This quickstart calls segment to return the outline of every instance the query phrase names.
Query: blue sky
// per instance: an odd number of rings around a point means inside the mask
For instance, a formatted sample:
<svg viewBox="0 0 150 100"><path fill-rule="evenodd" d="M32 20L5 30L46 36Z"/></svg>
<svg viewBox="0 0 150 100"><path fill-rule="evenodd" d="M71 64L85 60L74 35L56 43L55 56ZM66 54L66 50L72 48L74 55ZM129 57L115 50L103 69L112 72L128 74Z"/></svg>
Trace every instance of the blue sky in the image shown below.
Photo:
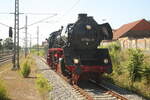
<svg viewBox="0 0 150 100"><path fill-rule="evenodd" d="M121 25L126 24L133 21L139 20L144 18L148 20L150 20L150 15L149 10L150 12L150 5L149 7L150 1L148 0L20 0L20 12L25 13L57 13L57 16L51 18L43 22L29 27L28 32L28 33L32 35L32 40L34 45L36 42L36 38L35 40L36 34L36 27L39 26L40 28L40 43L42 40L43 42L46 37L48 37L50 33L60 28L61 25L65 25L65 27L68 23L72 23L76 21L78 12L79 13L86 13L90 16L94 16L95 19L98 23L109 22L113 29L119 28ZM28 17L28 24L31 24L47 17L52 16L50 15L40 15L22 14L24 15L20 15L20 27L23 27L25 24L25 15L29 16ZM0 13L7 13L14 12L14 4L15 0L1 0L0 7ZM0 14L0 23L2 23L6 24L10 26L13 26L14 20L14 16L9 14ZM8 27L6 27L2 25L0 25L0 38L4 38L8 37ZM20 43L22 46L23 42L24 34L24 30L20 30L20 38L22 42ZM104 18L107 21L103 21Z"/></svg>

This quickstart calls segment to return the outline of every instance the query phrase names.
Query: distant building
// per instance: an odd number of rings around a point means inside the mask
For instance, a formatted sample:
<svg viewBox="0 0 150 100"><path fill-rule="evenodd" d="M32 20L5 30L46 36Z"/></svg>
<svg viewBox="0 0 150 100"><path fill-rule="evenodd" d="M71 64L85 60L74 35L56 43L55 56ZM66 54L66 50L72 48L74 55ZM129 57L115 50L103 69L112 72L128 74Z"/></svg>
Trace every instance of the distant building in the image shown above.
<svg viewBox="0 0 150 100"><path fill-rule="evenodd" d="M137 48L146 49L150 49L150 22L144 19L143 19L127 24L125 24L118 29L113 31L113 40L119 40L121 44L122 47L125 48Z"/></svg>
<svg viewBox="0 0 150 100"><path fill-rule="evenodd" d="M42 44L43 47L48 46L48 42L47 41L43 41Z"/></svg>

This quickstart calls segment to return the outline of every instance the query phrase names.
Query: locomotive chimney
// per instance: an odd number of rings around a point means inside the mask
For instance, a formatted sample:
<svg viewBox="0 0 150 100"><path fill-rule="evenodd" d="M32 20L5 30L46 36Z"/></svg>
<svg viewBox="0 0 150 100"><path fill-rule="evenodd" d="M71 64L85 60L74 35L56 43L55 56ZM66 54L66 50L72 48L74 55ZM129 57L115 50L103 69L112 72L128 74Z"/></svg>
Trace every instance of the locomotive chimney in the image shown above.
<svg viewBox="0 0 150 100"><path fill-rule="evenodd" d="M85 14L81 13L83 14L78 14L78 19L83 19L87 17L87 14Z"/></svg>

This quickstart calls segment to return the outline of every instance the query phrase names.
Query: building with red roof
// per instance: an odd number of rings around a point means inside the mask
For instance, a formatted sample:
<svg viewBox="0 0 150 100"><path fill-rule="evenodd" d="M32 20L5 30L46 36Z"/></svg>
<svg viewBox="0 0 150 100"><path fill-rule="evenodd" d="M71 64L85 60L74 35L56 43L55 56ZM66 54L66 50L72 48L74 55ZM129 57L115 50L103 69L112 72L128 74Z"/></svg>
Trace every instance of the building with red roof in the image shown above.
<svg viewBox="0 0 150 100"><path fill-rule="evenodd" d="M126 24L125 24L118 29L114 31L113 35L113 39L115 40L119 40L121 44L122 47L125 48L138 48L145 49L150 48L150 38L149 40L150 36L150 22L144 19L142 19L140 20Z"/></svg>
<svg viewBox="0 0 150 100"><path fill-rule="evenodd" d="M149 22L144 19L141 20L140 20L130 23L126 24L122 26L114 32L114 37L112 38L116 39L124 37L135 38L141 38L150 37L150 22Z"/></svg>

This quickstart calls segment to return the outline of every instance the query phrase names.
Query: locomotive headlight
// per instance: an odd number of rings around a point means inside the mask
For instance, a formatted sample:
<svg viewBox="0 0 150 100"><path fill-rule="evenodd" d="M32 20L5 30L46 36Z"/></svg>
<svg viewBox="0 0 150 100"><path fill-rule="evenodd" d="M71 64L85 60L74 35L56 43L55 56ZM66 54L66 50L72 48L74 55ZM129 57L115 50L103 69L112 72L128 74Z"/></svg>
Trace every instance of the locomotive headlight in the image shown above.
<svg viewBox="0 0 150 100"><path fill-rule="evenodd" d="M107 64L108 64L108 59L106 59L108 58L104 59L104 63Z"/></svg>
<svg viewBox="0 0 150 100"><path fill-rule="evenodd" d="M79 63L79 59L75 58L73 60L74 64L78 64Z"/></svg>
<svg viewBox="0 0 150 100"><path fill-rule="evenodd" d="M89 30L93 29L92 28L91 25L86 25L86 29Z"/></svg>

